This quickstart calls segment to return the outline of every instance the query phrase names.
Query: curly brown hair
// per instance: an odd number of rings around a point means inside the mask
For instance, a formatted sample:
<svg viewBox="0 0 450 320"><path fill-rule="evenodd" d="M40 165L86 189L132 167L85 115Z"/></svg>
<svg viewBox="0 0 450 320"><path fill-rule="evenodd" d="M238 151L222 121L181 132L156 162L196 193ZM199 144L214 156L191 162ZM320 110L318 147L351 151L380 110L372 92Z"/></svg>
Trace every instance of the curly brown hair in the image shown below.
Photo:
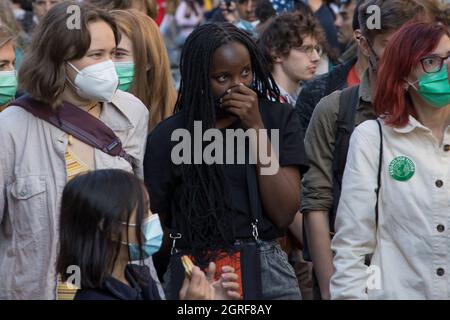
<svg viewBox="0 0 450 320"><path fill-rule="evenodd" d="M434 21L439 22L447 26L450 26L450 3L446 4L442 3L438 0L431 0L424 2L422 5L433 20Z"/></svg>
<svg viewBox="0 0 450 320"><path fill-rule="evenodd" d="M321 44L324 40L324 33L314 17L297 11L290 13L282 13L273 20L261 34L258 40L258 46L262 51L269 65L270 69L272 69L275 56L287 56L292 48L302 46L304 39L309 36L315 39Z"/></svg>

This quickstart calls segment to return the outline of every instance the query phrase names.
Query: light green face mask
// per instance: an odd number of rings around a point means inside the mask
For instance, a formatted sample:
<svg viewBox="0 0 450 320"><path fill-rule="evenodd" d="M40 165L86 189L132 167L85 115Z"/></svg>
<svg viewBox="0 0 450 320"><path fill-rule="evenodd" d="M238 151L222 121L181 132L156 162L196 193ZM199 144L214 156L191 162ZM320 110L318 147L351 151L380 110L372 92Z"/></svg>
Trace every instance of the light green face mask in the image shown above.
<svg viewBox="0 0 450 320"><path fill-rule="evenodd" d="M0 106L6 104L14 99L16 94L17 88L17 78L16 71L14 70L12 71L0 71Z"/></svg>
<svg viewBox="0 0 450 320"><path fill-rule="evenodd" d="M118 88L121 90L125 91L129 91L132 85L134 78L134 64L131 60L130 62L115 62L115 66L117 74L118 74L119 80L120 83Z"/></svg>
<svg viewBox="0 0 450 320"><path fill-rule="evenodd" d="M442 108L450 104L450 86L449 82L447 68L444 64L440 72L435 73L431 73L425 74L418 79L419 87L420 88L416 89L418 93L427 103L436 108Z"/></svg>

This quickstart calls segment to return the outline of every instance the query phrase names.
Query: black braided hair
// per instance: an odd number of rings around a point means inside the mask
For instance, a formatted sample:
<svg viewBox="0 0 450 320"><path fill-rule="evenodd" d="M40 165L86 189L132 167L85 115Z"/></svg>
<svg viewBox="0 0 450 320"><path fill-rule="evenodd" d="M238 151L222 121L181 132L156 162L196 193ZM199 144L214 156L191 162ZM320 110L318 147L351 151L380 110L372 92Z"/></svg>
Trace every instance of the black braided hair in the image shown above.
<svg viewBox="0 0 450 320"><path fill-rule="evenodd" d="M196 28L187 39L182 51L180 65L181 79L179 93L175 107L175 112L185 111L185 127L193 137L194 127L194 121L202 121L202 131L215 127L216 115L214 104L215 99L213 95L210 80L210 73L213 55L218 48L226 44L237 42L245 46L250 54L253 73L253 81L252 88L261 97L278 100L280 93L270 72L267 68L267 62L250 36L230 23L208 23ZM205 267L210 259L217 255L219 250L226 252L232 246L235 236L233 225L234 210L230 206L230 196L229 187L225 182L223 166L215 164L211 165L203 164L181 164L181 183L178 203L175 204L179 216L175 216L177 227L182 233L185 242L190 249L198 265Z"/></svg>

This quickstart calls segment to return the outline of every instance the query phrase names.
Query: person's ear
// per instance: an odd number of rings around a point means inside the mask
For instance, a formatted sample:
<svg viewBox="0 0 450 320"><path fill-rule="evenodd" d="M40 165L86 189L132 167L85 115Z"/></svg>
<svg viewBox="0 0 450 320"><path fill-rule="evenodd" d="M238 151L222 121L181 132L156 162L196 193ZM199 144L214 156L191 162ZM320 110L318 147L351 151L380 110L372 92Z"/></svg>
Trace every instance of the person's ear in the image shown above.
<svg viewBox="0 0 450 320"><path fill-rule="evenodd" d="M361 43L361 36L362 38L361 30L359 29L357 29L353 31L353 37L357 44L359 45L360 41Z"/></svg>
<svg viewBox="0 0 450 320"><path fill-rule="evenodd" d="M272 58L274 63L282 63L283 61L283 60L280 54L279 54L273 50L271 50L270 54Z"/></svg>
<svg viewBox="0 0 450 320"><path fill-rule="evenodd" d="M417 87L418 79L415 77L410 75L404 79L403 87L405 91L408 91L409 87L413 87L416 91L418 89Z"/></svg>
<svg viewBox="0 0 450 320"><path fill-rule="evenodd" d="M273 57L274 63L282 63L283 61L283 59L279 56L275 56Z"/></svg>
<svg viewBox="0 0 450 320"><path fill-rule="evenodd" d="M361 35L359 36L358 45L361 51L366 57L370 58L371 54L371 53L367 39L363 36Z"/></svg>
<svg viewBox="0 0 450 320"><path fill-rule="evenodd" d="M403 84L403 88L406 92L407 91L410 85L408 82L409 81L405 81Z"/></svg>

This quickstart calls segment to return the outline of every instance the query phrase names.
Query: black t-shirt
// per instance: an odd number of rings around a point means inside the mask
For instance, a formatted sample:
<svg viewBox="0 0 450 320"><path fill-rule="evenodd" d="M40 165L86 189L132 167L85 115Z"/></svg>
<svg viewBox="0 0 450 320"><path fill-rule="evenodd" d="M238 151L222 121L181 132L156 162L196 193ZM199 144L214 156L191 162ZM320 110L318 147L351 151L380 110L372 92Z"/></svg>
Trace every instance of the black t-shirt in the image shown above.
<svg viewBox="0 0 450 320"><path fill-rule="evenodd" d="M176 200L179 194L179 188L181 183L179 166L174 164L171 159L172 147L180 142L171 140L172 132L176 129L184 127L185 121L184 112L180 112L161 122L148 137L146 152L144 162L144 170L145 182L149 190L152 211L156 213L168 213L170 218L173 214L183 214L174 212L171 202ZM258 220L258 228L260 239L271 240L284 235L284 230L280 230L273 224L263 208L260 197L255 164L237 164L235 156L234 164L222 164L223 170L230 191L231 201L230 207L234 208L237 214L233 222L236 232L236 238L248 239L253 237L251 224L253 220L252 207ZM279 129L279 160L280 166L298 166L302 175L309 168L303 142L304 138L300 128L298 115L290 105L260 99L259 107L263 122L270 136L270 129ZM228 129L242 128L240 120L236 120ZM249 149L247 144L245 149L248 157ZM254 173L249 175L249 167ZM226 140L226 135L224 134L224 145ZM220 129L223 134L225 129ZM247 179L253 179L250 183ZM181 229L175 232L183 232ZM235 145L235 154L237 149Z"/></svg>

